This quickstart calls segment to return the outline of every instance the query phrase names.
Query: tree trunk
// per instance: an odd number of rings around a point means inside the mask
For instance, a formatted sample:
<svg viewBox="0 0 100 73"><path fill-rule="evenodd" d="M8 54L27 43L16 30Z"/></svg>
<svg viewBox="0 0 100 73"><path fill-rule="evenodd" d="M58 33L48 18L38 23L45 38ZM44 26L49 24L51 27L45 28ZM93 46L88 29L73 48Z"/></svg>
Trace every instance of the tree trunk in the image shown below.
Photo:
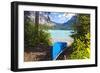
<svg viewBox="0 0 100 73"><path fill-rule="evenodd" d="M38 34L39 36L38 32L39 26L38 28L39 22L39 11L36 11L35 14L35 39L38 44Z"/></svg>

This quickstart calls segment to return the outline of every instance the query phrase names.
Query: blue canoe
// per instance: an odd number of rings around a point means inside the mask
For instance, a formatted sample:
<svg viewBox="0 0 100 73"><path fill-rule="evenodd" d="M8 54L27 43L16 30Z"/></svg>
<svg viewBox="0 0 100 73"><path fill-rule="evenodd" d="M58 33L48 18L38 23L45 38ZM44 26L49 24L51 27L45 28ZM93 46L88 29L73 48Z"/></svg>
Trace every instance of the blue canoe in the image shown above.
<svg viewBox="0 0 100 73"><path fill-rule="evenodd" d="M65 42L56 42L53 44L52 53L51 51L51 56L52 60L56 60L60 54L64 51L65 48L67 48L67 43Z"/></svg>

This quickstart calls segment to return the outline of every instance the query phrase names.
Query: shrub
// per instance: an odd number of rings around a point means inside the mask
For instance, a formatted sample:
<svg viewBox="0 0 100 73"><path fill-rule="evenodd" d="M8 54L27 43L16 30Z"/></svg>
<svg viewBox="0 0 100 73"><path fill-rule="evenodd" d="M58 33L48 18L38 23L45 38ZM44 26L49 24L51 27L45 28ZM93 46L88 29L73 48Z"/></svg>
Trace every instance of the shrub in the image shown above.
<svg viewBox="0 0 100 73"><path fill-rule="evenodd" d="M35 48L33 47L42 43L44 45L49 45L47 46L51 45L51 42L49 41L50 35L48 32L45 32L48 30L38 29L38 31L35 25L36 24L32 24L34 23L27 21L29 22L25 22L24 29L24 44L25 46L23 47L28 48Z"/></svg>
<svg viewBox="0 0 100 73"><path fill-rule="evenodd" d="M77 19L77 21L76 26L73 26L74 30L76 33L71 36L74 38L74 41L72 45L73 49L73 52L70 54L69 59L83 59L90 58L90 15L88 14L78 14Z"/></svg>
<svg viewBox="0 0 100 73"><path fill-rule="evenodd" d="M90 48L85 46L87 45L83 42L85 41L81 41L80 39L75 39L73 45L72 43L73 51L72 53L69 57L69 59L85 59L90 58ZM90 44L86 44L89 46L90 46Z"/></svg>

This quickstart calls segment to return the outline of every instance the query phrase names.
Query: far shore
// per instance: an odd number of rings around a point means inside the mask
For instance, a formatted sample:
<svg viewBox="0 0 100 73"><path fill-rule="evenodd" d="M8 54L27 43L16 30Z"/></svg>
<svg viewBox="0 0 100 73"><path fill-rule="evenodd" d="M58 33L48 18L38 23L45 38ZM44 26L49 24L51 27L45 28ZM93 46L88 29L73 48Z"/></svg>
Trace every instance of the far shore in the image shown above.
<svg viewBox="0 0 100 73"><path fill-rule="evenodd" d="M70 37L68 38L60 38L56 37L58 38L50 38L50 41L54 43L55 42L66 42L67 44L67 46L71 46L71 45L74 41L74 39Z"/></svg>

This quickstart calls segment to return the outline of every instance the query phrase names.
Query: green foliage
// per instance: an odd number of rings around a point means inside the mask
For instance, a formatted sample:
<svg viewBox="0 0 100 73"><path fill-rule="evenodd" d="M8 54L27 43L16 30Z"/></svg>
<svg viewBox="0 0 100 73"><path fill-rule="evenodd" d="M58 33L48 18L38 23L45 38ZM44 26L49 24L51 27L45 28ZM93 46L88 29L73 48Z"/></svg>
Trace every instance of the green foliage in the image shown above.
<svg viewBox="0 0 100 73"><path fill-rule="evenodd" d="M47 45L49 45L47 46L51 45L51 44L50 40L49 42L50 34L46 32L48 30L44 30L40 28L38 28L40 29L36 28L35 24L32 24L34 23L27 21L29 22L25 22L24 29L24 40L25 48L35 48L33 47L40 44Z"/></svg>
<svg viewBox="0 0 100 73"><path fill-rule="evenodd" d="M46 29L44 30L53 29L53 26L49 26L46 24L40 24L39 27L39 29L44 29L42 30Z"/></svg>
<svg viewBox="0 0 100 73"><path fill-rule="evenodd" d="M74 43L72 44L73 48L73 52L72 53L69 57L71 59L83 59L90 58L90 48L85 46L90 46L90 44L88 44L86 45L83 40L82 42L80 39L74 39Z"/></svg>
<svg viewBox="0 0 100 73"><path fill-rule="evenodd" d="M73 28L76 33L71 36L74 38L74 41L72 45L73 49L73 52L70 54L69 59L85 59L90 58L90 15L88 14L80 14L78 15L77 16L77 21L76 26L73 27L75 28Z"/></svg>
<svg viewBox="0 0 100 73"><path fill-rule="evenodd" d="M39 28L38 35L39 44L40 43L44 43L42 44L51 46L52 43L50 41L50 36L51 38L50 33L46 32L49 30L45 29L47 30Z"/></svg>

